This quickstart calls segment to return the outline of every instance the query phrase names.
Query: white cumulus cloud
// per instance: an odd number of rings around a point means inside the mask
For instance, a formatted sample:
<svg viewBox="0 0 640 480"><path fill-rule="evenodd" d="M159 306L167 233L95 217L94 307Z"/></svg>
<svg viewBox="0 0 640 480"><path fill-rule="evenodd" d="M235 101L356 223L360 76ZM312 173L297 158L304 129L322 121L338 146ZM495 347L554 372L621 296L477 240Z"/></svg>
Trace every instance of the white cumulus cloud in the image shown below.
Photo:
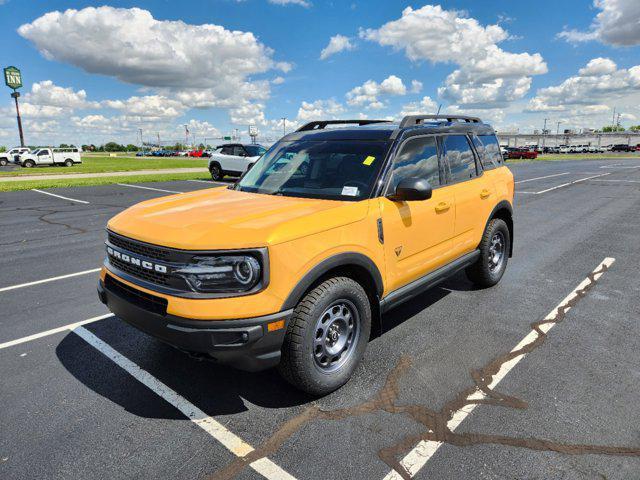
<svg viewBox="0 0 640 480"><path fill-rule="evenodd" d="M640 65L628 69L620 68L611 60L607 58L596 58L591 61L574 76L568 78L558 85L544 88L538 90L535 97L530 100L526 110L532 112L555 111L564 111L578 106L582 109L585 105L596 109L619 99L632 96L640 96ZM631 104L638 103L631 100Z"/></svg>
<svg viewBox="0 0 640 480"><path fill-rule="evenodd" d="M335 54L339 53L343 51L349 51L354 49L355 47L350 38L339 34L338 34L330 38L329 44L321 51L320 58L322 60L324 60Z"/></svg>
<svg viewBox="0 0 640 480"><path fill-rule="evenodd" d="M251 76L273 70L288 71L292 65L273 60L273 51L258 40L253 33L228 30L222 26L210 24L194 25L179 21L156 20L149 11L137 8L126 9L104 6L95 8L89 7L80 10L52 11L18 28L19 34L32 42L46 58L74 65L88 72L110 76L128 83L174 91L184 91L186 96L200 89L208 98L207 106L222 104L230 99L245 98L244 91L250 96L265 85L252 85Z"/></svg>
<svg viewBox="0 0 640 480"><path fill-rule="evenodd" d="M373 80L368 80L362 85L354 88L346 94L347 102L350 106L364 106L371 109L379 109L385 106L384 102L379 98L383 96L401 96L407 94L407 88L399 77L391 75L379 83ZM418 85L412 84L413 89Z"/></svg>
<svg viewBox="0 0 640 480"><path fill-rule="evenodd" d="M566 29L557 35L572 43L576 43L597 40L607 45L620 46L627 46L640 45L640 0L594 0L593 4L599 11L588 30L584 31L573 29Z"/></svg>
<svg viewBox="0 0 640 480"><path fill-rule="evenodd" d="M501 107L526 95L531 85L531 76L547 73L547 66L540 54L512 53L504 50L497 45L509 38L509 33L499 25L482 26L476 19L469 18L462 12L455 10L444 10L440 5L427 5L418 9L407 7L400 18L389 22L376 29L360 30L361 38L403 51L411 61L429 61L435 63L454 63L460 67L450 74L438 94L448 101L471 108Z"/></svg>

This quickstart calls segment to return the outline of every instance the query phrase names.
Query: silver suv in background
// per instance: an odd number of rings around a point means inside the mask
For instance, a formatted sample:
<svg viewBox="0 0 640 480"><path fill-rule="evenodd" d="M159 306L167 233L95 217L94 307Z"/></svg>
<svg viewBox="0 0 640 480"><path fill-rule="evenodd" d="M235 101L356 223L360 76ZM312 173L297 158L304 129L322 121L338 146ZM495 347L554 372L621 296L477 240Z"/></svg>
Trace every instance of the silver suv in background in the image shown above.
<svg viewBox="0 0 640 480"><path fill-rule="evenodd" d="M258 144L248 144L230 143L218 146L214 151L210 153L209 166L209 170L214 181L220 180L226 175L239 177L247 171L268 149Z"/></svg>

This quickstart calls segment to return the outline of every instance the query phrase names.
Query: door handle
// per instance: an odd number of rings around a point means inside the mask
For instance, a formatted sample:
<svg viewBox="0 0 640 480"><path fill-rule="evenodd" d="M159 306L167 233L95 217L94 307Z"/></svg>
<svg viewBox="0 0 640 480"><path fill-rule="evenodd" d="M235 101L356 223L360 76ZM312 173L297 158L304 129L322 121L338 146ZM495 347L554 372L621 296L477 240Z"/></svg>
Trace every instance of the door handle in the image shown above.
<svg viewBox="0 0 640 480"><path fill-rule="evenodd" d="M437 204L435 208L436 213L442 213L448 211L450 208L450 204L446 202L441 202Z"/></svg>
<svg viewBox="0 0 640 480"><path fill-rule="evenodd" d="M481 199L485 199L489 197L491 194L490 190L486 189L483 189L480 193L480 195Z"/></svg>

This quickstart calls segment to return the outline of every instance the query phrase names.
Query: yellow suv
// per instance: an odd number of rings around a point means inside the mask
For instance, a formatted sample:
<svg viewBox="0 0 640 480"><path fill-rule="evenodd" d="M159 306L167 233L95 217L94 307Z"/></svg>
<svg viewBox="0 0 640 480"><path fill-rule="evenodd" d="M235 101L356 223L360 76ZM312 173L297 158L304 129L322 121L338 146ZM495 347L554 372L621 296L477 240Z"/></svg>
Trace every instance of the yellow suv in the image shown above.
<svg viewBox="0 0 640 480"><path fill-rule="evenodd" d="M348 381L364 353L373 326L377 327L383 313L463 269L471 281L486 288L500 281L512 252L513 227L512 212L514 185L512 174L504 164L493 128L474 117L421 115L405 117L399 124L375 120L315 121L275 143L236 184L141 202L108 221L107 255L98 285L99 297L114 314L137 328L188 353L253 372L277 365L284 378L300 389L319 395L335 390Z"/></svg>

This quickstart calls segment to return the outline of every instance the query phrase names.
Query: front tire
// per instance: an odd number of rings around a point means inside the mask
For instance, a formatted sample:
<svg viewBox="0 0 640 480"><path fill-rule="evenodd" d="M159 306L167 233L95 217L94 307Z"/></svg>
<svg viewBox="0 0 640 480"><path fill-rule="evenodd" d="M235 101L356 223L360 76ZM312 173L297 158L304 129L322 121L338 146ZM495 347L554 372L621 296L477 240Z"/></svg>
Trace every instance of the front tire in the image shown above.
<svg viewBox="0 0 640 480"><path fill-rule="evenodd" d="M467 277L475 284L481 287L490 287L496 285L501 279L505 271L507 266L511 243L510 233L507 225L505 221L499 218L495 218L491 220L486 228L479 246L480 256L476 262L465 270Z"/></svg>
<svg viewBox="0 0 640 480"><path fill-rule="evenodd" d="M24 163L24 167L29 168L31 168L35 166L35 162L32 160L26 160Z"/></svg>
<svg viewBox="0 0 640 480"><path fill-rule="evenodd" d="M348 277L335 277L326 280L305 295L295 308L287 329L282 349L282 358L279 368L280 374L290 383L297 388L313 395L326 395L347 383L365 351L371 331L371 306L367 295L360 284Z"/></svg>

